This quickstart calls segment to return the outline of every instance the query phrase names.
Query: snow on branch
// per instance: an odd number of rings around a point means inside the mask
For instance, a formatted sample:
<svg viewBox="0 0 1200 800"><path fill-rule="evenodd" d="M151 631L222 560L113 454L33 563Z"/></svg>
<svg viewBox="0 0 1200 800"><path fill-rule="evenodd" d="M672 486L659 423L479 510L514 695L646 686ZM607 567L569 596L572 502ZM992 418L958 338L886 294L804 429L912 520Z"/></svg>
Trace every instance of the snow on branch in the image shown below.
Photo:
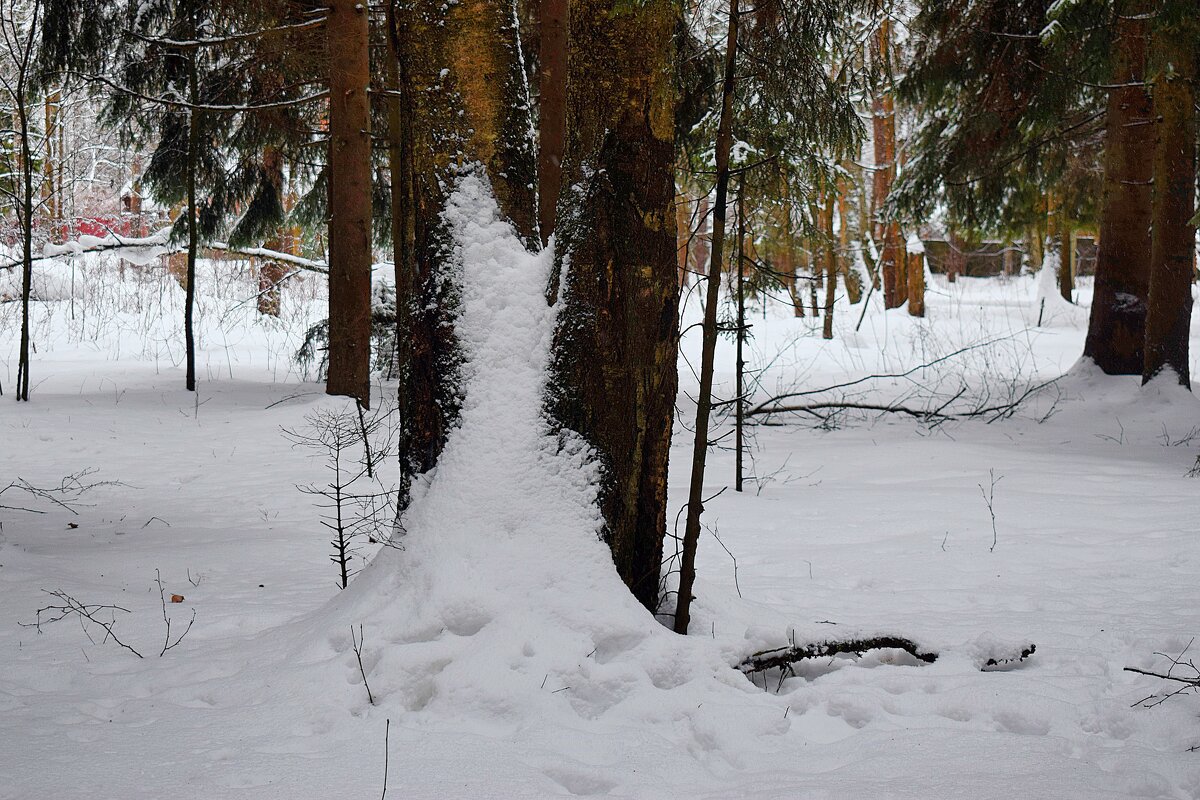
<svg viewBox="0 0 1200 800"><path fill-rule="evenodd" d="M113 233L103 237L83 235L76 239L57 244L45 244L42 257L33 259L34 262L48 261L65 256L72 256L93 253L110 252L133 261L143 260L184 251L183 245L170 243L170 227L145 237L126 237ZM292 266L300 270L327 274L329 266L324 262L261 247L235 247L225 242L216 241L203 245L203 249L274 261ZM13 269L22 265L21 260L0 264L0 270Z"/></svg>

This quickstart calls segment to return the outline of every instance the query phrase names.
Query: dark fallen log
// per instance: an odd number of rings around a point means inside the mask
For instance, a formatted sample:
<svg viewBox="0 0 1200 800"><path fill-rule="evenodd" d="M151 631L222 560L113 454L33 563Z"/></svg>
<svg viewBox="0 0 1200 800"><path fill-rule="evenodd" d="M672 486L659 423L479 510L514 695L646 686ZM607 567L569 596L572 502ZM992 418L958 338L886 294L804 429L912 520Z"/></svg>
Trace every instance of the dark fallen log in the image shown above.
<svg viewBox="0 0 1200 800"><path fill-rule="evenodd" d="M937 653L922 650L917 644L907 638L892 636L879 636L867 638L831 641L802 645L794 645L757 652L747 657L737 666L746 676L781 668L785 674L794 674L793 664L806 659L826 658L841 654L861 655L867 651L881 649L898 649L906 652L922 662L933 663L938 657ZM1011 655L993 655L980 667L981 671L1000 671L1026 660L1036 652L1036 645L1032 643Z"/></svg>
<svg viewBox="0 0 1200 800"><path fill-rule="evenodd" d="M923 651L917 644L903 637L879 636L869 638L831 641L802 645L796 645L757 652L747 657L738 665L738 669L748 675L763 672L777 668L790 670L793 664L805 659L826 658L840 654L851 654L860 655L870 650L883 649L900 649L926 663L933 663L938 657L936 653Z"/></svg>

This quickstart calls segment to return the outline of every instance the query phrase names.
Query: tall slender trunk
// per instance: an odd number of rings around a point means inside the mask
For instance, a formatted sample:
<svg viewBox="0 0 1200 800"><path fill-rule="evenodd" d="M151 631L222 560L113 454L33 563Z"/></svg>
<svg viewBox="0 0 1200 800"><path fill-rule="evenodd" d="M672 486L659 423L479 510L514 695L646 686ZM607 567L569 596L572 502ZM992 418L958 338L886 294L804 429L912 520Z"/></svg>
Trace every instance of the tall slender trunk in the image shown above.
<svg viewBox="0 0 1200 800"><path fill-rule="evenodd" d="M874 238L880 250L880 269L883 285L885 308L899 307L904 301L905 288L901 282L899 227L886 213L885 206L895 174L896 151L894 102L891 88L878 88L873 101L873 142L875 166L873 181ZM890 20L885 17L881 22L873 42L873 55L876 65L887 76L891 53Z"/></svg>
<svg viewBox="0 0 1200 800"><path fill-rule="evenodd" d="M1151 235L1153 159L1146 157L1154 148L1153 103L1145 86L1148 30L1146 15L1150 8L1148 0L1124 0L1118 3L1112 84L1118 87L1108 92L1102 200L1093 300L1084 352L1107 374L1142 374L1143 365Z"/></svg>
<svg viewBox="0 0 1200 800"><path fill-rule="evenodd" d="M848 302L855 305L862 300L863 286L859 274L853 267L850 244L852 235L849 220L849 195L851 184L844 174L840 174L837 183L838 242L839 248L839 272L843 275ZM843 167L848 170L850 166L844 163Z"/></svg>
<svg viewBox="0 0 1200 800"><path fill-rule="evenodd" d="M414 111L408 65L410 54L408 43L409 31L407 17L397 13L397 0L387 0L385 5L388 51L385 73L392 92L387 101L388 117L388 162L390 177L391 238L394 270L396 319L396 361L398 370L397 415L400 420L408 420L411 406L411 369L412 335L411 314L416 270L413 257L415 236L412 142L413 136L412 119ZM411 427L402 423L397 429L397 449L400 468L397 509L401 513L410 503L411 482L414 472L411 449Z"/></svg>
<svg viewBox="0 0 1200 800"><path fill-rule="evenodd" d="M188 242L186 267L187 273L185 292L185 312L184 321L186 348L186 389L193 392L196 388L196 372L194 318L197 250L199 243L197 226L198 214L196 191L196 180L200 135L200 110L195 107L199 104L198 73L195 50L188 54L188 74L189 102L193 105L188 111L187 186ZM196 32L193 19L192 34Z"/></svg>
<svg viewBox="0 0 1200 800"><path fill-rule="evenodd" d="M737 303L735 407L735 491L743 492L744 417L744 342L746 330L745 313L745 289L744 285L745 263L745 212L744 197L745 183L744 174L739 177L737 196L737 232L736 283Z"/></svg>
<svg viewBox="0 0 1200 800"><path fill-rule="evenodd" d="M1150 261L1150 276L1143 373L1143 384L1165 370L1172 370L1181 385L1190 388L1189 359L1189 334L1192 305L1193 264L1196 229L1191 223L1195 210L1196 152L1197 123L1195 82L1197 78L1197 25L1194 20L1182 30L1170 29L1155 41L1157 56L1167 65L1154 80L1154 106L1157 117L1157 138L1153 165L1155 186L1152 212L1153 228Z"/></svg>
<svg viewBox="0 0 1200 800"><path fill-rule="evenodd" d="M538 159L538 209L541 240L544 245L554 230L556 206L561 182L562 167L566 138L566 89L569 0L540 0L539 148Z"/></svg>
<svg viewBox="0 0 1200 800"><path fill-rule="evenodd" d="M60 182L62 151L61 153L59 116L61 100L61 91L56 89L47 92L44 103L45 119L43 166L44 179L42 185L42 195L47 215L54 223L61 222L63 215Z"/></svg>
<svg viewBox="0 0 1200 800"><path fill-rule="evenodd" d="M826 187L825 195L824 222L825 246L824 250L825 258L825 295L823 329L822 335L824 339L829 340L833 339L833 326L834 308L837 286L837 241L834 237L834 224L835 192Z"/></svg>
<svg viewBox="0 0 1200 800"><path fill-rule="evenodd" d="M730 0L720 116L715 146L716 170L716 194L713 218L712 251L707 288L707 302L704 319L700 379L686 520L681 557L680 576L674 625L675 633L687 634L690 621L690 609L695 578L695 560L700 530L700 518L703 511L703 489L705 465L709 441L709 424L717 331L716 317L722 268L722 258L726 223L730 152L732 147L732 122L736 75L739 16L739 0Z"/></svg>
<svg viewBox="0 0 1200 800"><path fill-rule="evenodd" d="M20 142L21 165L19 171L21 186L20 204L21 208L22 264L21 315L21 330L16 392L16 401L29 401L30 389L31 344L29 307L32 283L33 195L33 173L34 167L29 139L30 135L24 80L19 80L15 102Z"/></svg>
<svg viewBox="0 0 1200 800"><path fill-rule="evenodd" d="M329 317L327 394L353 397L365 408L370 406L371 310L371 161L368 89L370 74L367 6L355 0L330 0L326 24L329 65L329 156L327 169L329 189Z"/></svg>

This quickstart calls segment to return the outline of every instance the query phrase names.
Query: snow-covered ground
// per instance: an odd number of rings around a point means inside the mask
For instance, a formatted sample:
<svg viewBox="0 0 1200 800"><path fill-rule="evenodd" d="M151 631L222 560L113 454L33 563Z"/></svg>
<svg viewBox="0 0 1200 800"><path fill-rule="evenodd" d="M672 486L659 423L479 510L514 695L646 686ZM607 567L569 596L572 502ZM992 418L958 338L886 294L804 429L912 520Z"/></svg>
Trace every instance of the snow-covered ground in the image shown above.
<svg viewBox="0 0 1200 800"><path fill-rule="evenodd" d="M746 492L726 491L707 504L692 632L687 639L671 634L624 593L599 542L585 453L548 435L536 412L552 314L541 300L547 260L522 253L469 183L454 212L467 290L462 324L469 354L466 410L435 477L418 488L402 549L383 548L346 591L338 591L318 508L294 486L323 480L324 462L296 449L280 429L304 430L313 409L342 409L289 361L306 326L322 313L319 279L287 287L282 321L256 317L253 280L233 262L204 265L199 393L182 391L179 288L168 276L80 257L72 300L68 266L37 310L33 403L0 402L0 487L17 478L45 487L86 469L93 484L74 514L11 489L0 501L46 512L0 512L0 798L365 798L381 794L387 741L387 797L530 798L585 794L653 798L1055 797L1060 798L1200 797L1200 697L1182 694L1150 709L1137 702L1173 688L1122 668L1165 669L1200 631L1195 462L1200 451L1200 402L1178 388L1105 377L1074 365L1082 346L1086 311L1050 303L1041 316L1035 279L934 281L923 322L873 304L855 333L860 307L839 303L833 342L779 299L751 305L755 402L886 373L911 373L794 399L963 411L996 406L1068 371L1006 418L931 423L865 409L770 417L751 431ZM892 651L802 665L796 677L753 684L730 666L763 647L874 633L904 635L941 655L929 666ZM684 502L699 338L685 342L671 485L672 515ZM86 603L118 606L115 631L142 659L75 620L28 628L56 589ZM0 379L8 391L16 374L15 304L0 304ZM161 657L165 631L156 574L184 602L166 605L173 641L196 613L189 633ZM718 449L710 459L709 494L733 483L733 452ZM981 663L1036 643L1036 654L1013 669L983 673ZM733 343L721 342L718 393L732 394ZM685 324L699 318L695 297L685 304ZM353 646L361 625L362 671Z"/></svg>

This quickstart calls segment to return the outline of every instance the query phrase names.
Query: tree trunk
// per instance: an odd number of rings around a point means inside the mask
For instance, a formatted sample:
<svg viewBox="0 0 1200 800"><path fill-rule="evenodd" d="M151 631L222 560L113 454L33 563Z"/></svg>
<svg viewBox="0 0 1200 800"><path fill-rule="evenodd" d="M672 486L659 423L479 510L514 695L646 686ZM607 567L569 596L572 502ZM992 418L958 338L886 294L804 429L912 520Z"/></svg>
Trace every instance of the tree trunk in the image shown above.
<svg viewBox="0 0 1200 800"><path fill-rule="evenodd" d="M198 230L198 211L196 195L196 175L198 164L200 111L194 107L188 110L188 136L186 189L187 193L188 241L186 264L185 312L184 324L186 347L186 372L185 383L187 391L196 391L195 341L194 322L196 263L199 245ZM188 62L189 100L193 106L199 104L198 74L195 51L189 53ZM195 25L193 20L192 30L194 35Z"/></svg>
<svg viewBox="0 0 1200 800"><path fill-rule="evenodd" d="M825 254L825 297L822 339L831 340L833 337L833 329L834 307L837 285L837 241L834 237L834 215L835 201L834 192L826 189L824 214Z"/></svg>
<svg viewBox="0 0 1200 800"><path fill-rule="evenodd" d="M1179 383L1190 389L1189 358L1189 333L1192 303L1193 258L1196 229L1191 223L1195 211L1196 149L1197 122L1196 115L1196 25L1193 21L1181 30L1170 28L1154 41L1158 56L1168 66L1154 80L1154 106L1157 117L1157 137L1153 167L1155 191L1152 209L1153 226L1143 376L1143 384L1165 370L1173 371Z"/></svg>
<svg viewBox="0 0 1200 800"><path fill-rule="evenodd" d="M1145 16L1150 4L1144 0L1124 0L1118 4L1112 83L1121 88L1111 89L1108 95L1100 230L1090 319L1083 354L1108 374L1142 374L1143 367L1151 234L1153 159L1146 157L1154 148L1153 104L1145 86L1148 28Z"/></svg>
<svg viewBox="0 0 1200 800"><path fill-rule="evenodd" d="M397 504L398 512L406 509L410 501L411 480L415 472L411 449L412 426L404 421L410 419L411 395L412 308L416 268L414 262L415 231L413 165L413 108L408 43L410 32L407 15L397 13L396 2L389 0L385 6L388 41L388 56L385 71L388 86L394 91L388 98L388 162L390 178L389 196L391 220L390 229L394 268L396 319L396 360L398 371L397 416L401 421L397 429L397 449L400 468Z"/></svg>
<svg viewBox="0 0 1200 800"><path fill-rule="evenodd" d="M1058 283L1060 294L1066 302L1073 302L1074 277L1074 265L1075 259L1073 248L1075 240L1073 227L1066 219L1060 222L1058 246L1060 256L1059 260ZM1063 213L1060 207L1060 214Z"/></svg>
<svg viewBox="0 0 1200 800"><path fill-rule="evenodd" d="M24 80L19 80L15 103L18 122L20 157L19 180L21 184L20 193L20 220L22 247L21 328L16 393L16 401L29 401L30 391L31 342L29 309L32 282L33 196L33 173L34 167L30 145L30 137L28 113L26 105Z"/></svg>
<svg viewBox="0 0 1200 800"><path fill-rule="evenodd" d="M848 195L851 190L851 185L844 175L839 175L837 186L838 233L840 272L843 276L849 304L858 304L862 299L863 287L859 273L853 267L853 261L850 243L852 235L849 222L849 208ZM844 163L843 167L849 170L850 166Z"/></svg>
<svg viewBox="0 0 1200 800"><path fill-rule="evenodd" d="M907 259L908 283L908 310L910 315L914 317L925 317L925 296L924 253L923 249L913 252L908 252Z"/></svg>
<svg viewBox="0 0 1200 800"><path fill-rule="evenodd" d="M873 178L874 239L881 249L880 262L885 304L885 308L895 308L903 304L905 287L901 283L899 226L885 214L885 205L895 174L895 126L894 103L890 88L877 90L873 103L873 140L875 167ZM876 65L887 74L885 68L890 58L890 20L885 17L881 22L873 43L873 54Z"/></svg>
<svg viewBox="0 0 1200 800"><path fill-rule="evenodd" d="M743 492L744 418L744 343L746 330L745 313L745 246L746 242L744 193L745 189L744 172L739 178L737 198L737 239L736 274L737 315L735 371L735 491Z"/></svg>
<svg viewBox="0 0 1200 800"><path fill-rule="evenodd" d="M289 271L285 265L271 259L263 259L259 266L259 291L257 303L257 311L263 315L279 317L281 309L281 298L279 282ZM278 195L282 198L284 175L282 154L277 148L269 147L264 150L262 168ZM264 243L266 249L280 251L285 250L284 233L281 228L276 230L273 236Z"/></svg>
<svg viewBox="0 0 1200 800"><path fill-rule="evenodd" d="M679 192L676 196L675 212L676 220L676 252L679 287L687 287L689 280L689 256L691 237L689 214L689 201L686 195Z"/></svg>
<svg viewBox="0 0 1200 800"><path fill-rule="evenodd" d="M591 445L604 471L598 498L603 519L602 536L610 546L617 572L642 604L653 611L659 603L662 548L665 531L667 467L677 381L676 348L678 334L674 204L674 34L678 12L671 0L648 0L634 5L611 0L578 0L572 5L567 110L569 135L556 228L555 261L568 266L562 287L557 284L558 268L547 292L551 301L562 303L553 342L546 406L555 424L579 434Z"/></svg>
<svg viewBox="0 0 1200 800"><path fill-rule="evenodd" d="M327 394L353 397L364 407L370 406L371 314L371 160L369 100L367 90L370 79L368 17L366 6L356 0L330 0L326 24L329 64L329 157L327 170L329 190L329 318Z"/></svg>
<svg viewBox="0 0 1200 800"><path fill-rule="evenodd" d="M722 91L722 100L715 147L716 180L711 263L708 274L707 297L704 320L700 378L687 509L674 628L676 633L687 634L690 621L690 613L695 577L695 560L700 530L700 518L703 511L703 489L705 465L709 441L709 423L717 330L717 311L726 221L730 155L732 147L733 100L735 95L739 10L739 0L729 0L729 11Z"/></svg>
<svg viewBox="0 0 1200 800"><path fill-rule="evenodd" d="M540 0L539 148L538 159L538 206L541 240L544 245L554 230L556 206L561 183L562 163L566 139L566 95L568 22L569 0Z"/></svg>
<svg viewBox="0 0 1200 800"><path fill-rule="evenodd" d="M448 5L440 0L417 0L416 9L400 5L394 14L401 28L400 79L410 112L402 115L411 129L411 156L401 159L411 187L401 194L411 198L410 304L407 371L402 384L408 414L401 420L402 482L434 468L447 436L456 423L461 403L459 366L462 359L454 327L460 287L442 211L465 168L481 172L491 186L503 214L528 246L537 244L536 178L528 90L520 64L520 44L513 4L504 0L468 0Z"/></svg>

